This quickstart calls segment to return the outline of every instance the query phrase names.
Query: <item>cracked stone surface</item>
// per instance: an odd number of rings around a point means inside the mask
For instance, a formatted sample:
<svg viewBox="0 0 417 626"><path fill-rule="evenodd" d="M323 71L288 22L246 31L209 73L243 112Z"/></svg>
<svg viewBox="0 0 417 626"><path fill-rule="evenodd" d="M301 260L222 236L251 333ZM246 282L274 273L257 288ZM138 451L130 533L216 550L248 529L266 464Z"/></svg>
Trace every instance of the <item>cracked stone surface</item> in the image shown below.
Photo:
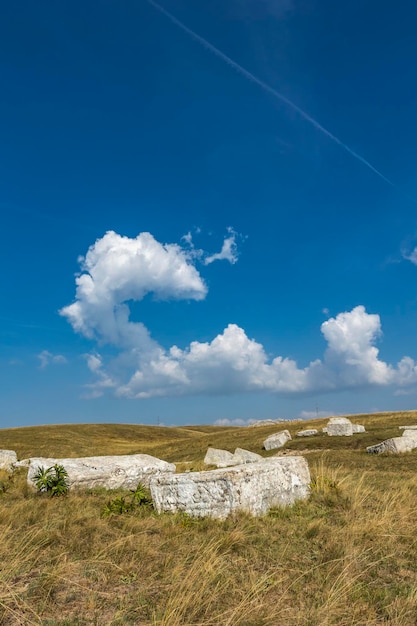
<svg viewBox="0 0 417 626"><path fill-rule="evenodd" d="M56 464L63 465L68 473L70 488L74 487L89 488L103 487L109 489L124 488L134 490L139 483L148 488L151 476L163 474L171 474L175 472L176 466L146 454L139 454L135 455L102 456L78 458L66 458L62 459L38 457L30 459L30 464L28 470L28 484L34 487L34 476L40 466L47 468Z"/></svg>
<svg viewBox="0 0 417 626"><path fill-rule="evenodd" d="M193 517L209 517L223 519L237 511L245 511L257 516L267 513L270 508L278 506L282 507L293 504L297 500L307 498L310 492L310 475L307 462L302 456L265 459L259 462L208 471L156 476L151 479L150 486L154 505L158 512L184 512Z"/></svg>

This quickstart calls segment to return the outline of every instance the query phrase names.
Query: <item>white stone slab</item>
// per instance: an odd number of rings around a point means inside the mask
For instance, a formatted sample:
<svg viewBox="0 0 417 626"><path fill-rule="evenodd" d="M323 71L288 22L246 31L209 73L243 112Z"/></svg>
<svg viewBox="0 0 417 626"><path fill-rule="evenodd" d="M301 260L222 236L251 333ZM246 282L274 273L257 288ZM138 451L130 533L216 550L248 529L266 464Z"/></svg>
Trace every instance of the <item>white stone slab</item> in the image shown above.
<svg viewBox="0 0 417 626"><path fill-rule="evenodd" d="M0 469L8 471L12 471L14 465L17 461L17 455L15 451L9 450L0 450Z"/></svg>
<svg viewBox="0 0 417 626"><path fill-rule="evenodd" d="M252 463L264 460L262 456L256 453L240 448L236 448L234 454L234 461L238 464Z"/></svg>
<svg viewBox="0 0 417 626"><path fill-rule="evenodd" d="M394 454L399 454L409 452L417 447L417 440L412 437L394 437L386 440L380 443L366 448L367 452L373 454L389 453Z"/></svg>
<svg viewBox="0 0 417 626"><path fill-rule="evenodd" d="M226 450L219 449L208 447L204 460L205 465L214 465L219 468L231 466L236 464L233 453Z"/></svg>
<svg viewBox="0 0 417 626"><path fill-rule="evenodd" d="M318 434L318 430L316 429L307 429L297 432L297 437L304 437L313 436Z"/></svg>
<svg viewBox="0 0 417 626"><path fill-rule="evenodd" d="M285 445L286 442L292 439L292 438L288 430L285 430L271 435L264 441L263 445L266 450L276 449L280 448Z"/></svg>
<svg viewBox="0 0 417 626"><path fill-rule="evenodd" d="M365 428L363 425L357 424L352 424L352 430L353 434L361 433L366 432Z"/></svg>
<svg viewBox="0 0 417 626"><path fill-rule="evenodd" d="M417 430L411 429L405 429L402 434L402 437L410 437L416 439L417 439Z"/></svg>
<svg viewBox="0 0 417 626"><path fill-rule="evenodd" d="M353 432L352 422L348 418L340 417L334 417L329 420L327 427L327 432L328 436L352 436Z"/></svg>
<svg viewBox="0 0 417 626"><path fill-rule="evenodd" d="M68 473L70 487L93 488L102 487L109 489L124 488L134 490L139 483L148 488L151 476L163 474L171 474L175 472L176 466L146 454L139 454L135 455L101 456L92 457L55 459L57 458L31 458L28 473L28 483L34 487L34 477L39 467L43 466L45 469L56 464L62 465Z"/></svg>
<svg viewBox="0 0 417 626"><path fill-rule="evenodd" d="M265 459L260 462L209 471L156 476L151 479L150 486L154 506L158 512L184 512L191 516L198 517L207 516L222 519L237 511L244 511L256 516L266 514L271 507L291 505L297 500L307 498L309 494L310 476L307 462L303 456L285 457Z"/></svg>

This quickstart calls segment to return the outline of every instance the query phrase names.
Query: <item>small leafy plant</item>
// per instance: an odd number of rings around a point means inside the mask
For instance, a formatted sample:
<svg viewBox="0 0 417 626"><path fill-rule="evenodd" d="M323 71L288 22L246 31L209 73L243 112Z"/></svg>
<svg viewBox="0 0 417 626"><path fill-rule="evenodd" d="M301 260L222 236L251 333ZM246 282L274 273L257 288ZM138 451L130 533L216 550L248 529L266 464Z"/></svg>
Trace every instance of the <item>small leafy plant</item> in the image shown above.
<svg viewBox="0 0 417 626"><path fill-rule="evenodd" d="M133 491L129 499L122 496L114 498L113 500L107 502L102 512L102 517L106 517L112 515L119 515L125 513L130 513L139 507L152 507L152 500L150 494L143 485L139 483L135 491Z"/></svg>
<svg viewBox="0 0 417 626"><path fill-rule="evenodd" d="M46 469L42 466L39 467L34 477L35 484L39 492L46 493L52 497L66 495L69 489L68 474L64 467L58 464L56 464Z"/></svg>

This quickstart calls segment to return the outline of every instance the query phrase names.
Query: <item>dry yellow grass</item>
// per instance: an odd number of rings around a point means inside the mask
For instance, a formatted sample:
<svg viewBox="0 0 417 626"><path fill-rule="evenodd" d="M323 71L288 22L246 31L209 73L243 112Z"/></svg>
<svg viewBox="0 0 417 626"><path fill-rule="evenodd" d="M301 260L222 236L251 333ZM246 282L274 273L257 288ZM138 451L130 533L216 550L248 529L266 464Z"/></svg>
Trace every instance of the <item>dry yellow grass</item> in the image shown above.
<svg viewBox="0 0 417 626"><path fill-rule="evenodd" d="M147 507L133 513L103 518L101 512L111 496L103 491L70 494L66 497L53 499L28 492L23 469L11 477L0 471L0 623L5 626L30 625L57 626L123 625L178 626L274 626L281 623L290 626L373 625L414 626L417 622L417 452L397 457L365 455L364 446L398 433L398 425L417 421L416 413L397 415L362 416L354 420L365 424L369 433L351 438L320 438L291 442L292 448L318 450L307 455L312 475L312 498L287 509L276 509L258 520L243 514L221 522L206 519L198 520L182 515L157 515ZM0 447L16 449L20 457L44 451L58 456L126 452L147 452L199 468L207 445L232 449L239 445L259 452L262 439L277 427L254 429L162 429L106 425L4 430L0 432ZM289 424L293 435L301 424ZM53 442L54 450L46 449L48 441Z"/></svg>

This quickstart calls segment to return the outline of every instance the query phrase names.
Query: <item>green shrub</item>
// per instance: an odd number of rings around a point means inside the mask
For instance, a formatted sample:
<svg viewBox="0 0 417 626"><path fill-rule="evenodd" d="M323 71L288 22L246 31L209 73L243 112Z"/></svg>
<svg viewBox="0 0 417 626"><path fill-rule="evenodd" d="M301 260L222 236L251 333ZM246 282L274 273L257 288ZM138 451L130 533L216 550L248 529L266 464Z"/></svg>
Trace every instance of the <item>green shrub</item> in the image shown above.
<svg viewBox="0 0 417 626"><path fill-rule="evenodd" d="M38 470L34 476L35 484L39 492L46 493L52 497L66 495L69 489L68 477L68 473L62 465L56 464L46 469L42 465Z"/></svg>
<svg viewBox="0 0 417 626"><path fill-rule="evenodd" d="M114 514L119 515L125 513L130 513L139 507L147 506L148 507L152 507L152 500L149 491L139 483L135 491L134 490L128 500L123 496L117 497L107 502L102 512L102 517L106 517Z"/></svg>

